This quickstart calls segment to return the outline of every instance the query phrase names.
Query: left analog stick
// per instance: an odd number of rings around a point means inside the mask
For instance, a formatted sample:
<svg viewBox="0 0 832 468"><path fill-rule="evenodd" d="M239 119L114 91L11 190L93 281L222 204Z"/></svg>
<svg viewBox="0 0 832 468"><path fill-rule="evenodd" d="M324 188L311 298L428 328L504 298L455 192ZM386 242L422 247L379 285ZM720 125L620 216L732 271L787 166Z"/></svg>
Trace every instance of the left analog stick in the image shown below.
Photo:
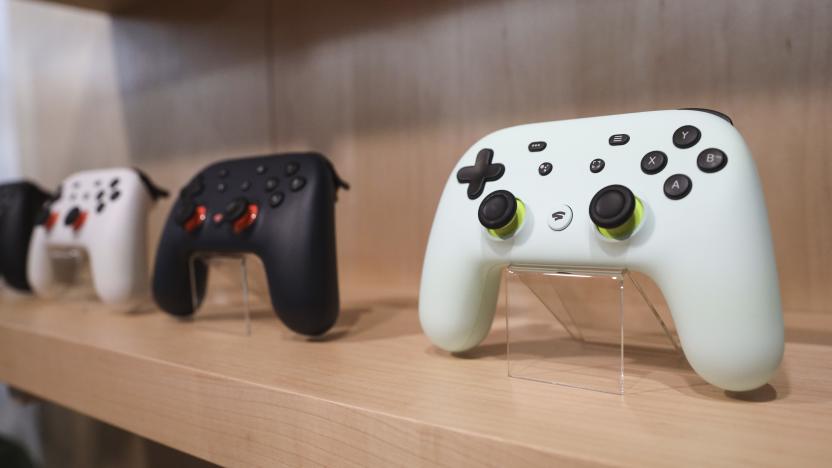
<svg viewBox="0 0 832 468"><path fill-rule="evenodd" d="M180 200L180 204L174 213L174 221L185 229L189 233L196 231L205 221L207 217L207 211L205 207L186 200Z"/></svg>
<svg viewBox="0 0 832 468"><path fill-rule="evenodd" d="M519 229L522 224L524 215L524 207L521 201L516 198L512 193L506 190L498 190L487 195L481 202L478 212L478 220L491 236L502 239L510 237Z"/></svg>

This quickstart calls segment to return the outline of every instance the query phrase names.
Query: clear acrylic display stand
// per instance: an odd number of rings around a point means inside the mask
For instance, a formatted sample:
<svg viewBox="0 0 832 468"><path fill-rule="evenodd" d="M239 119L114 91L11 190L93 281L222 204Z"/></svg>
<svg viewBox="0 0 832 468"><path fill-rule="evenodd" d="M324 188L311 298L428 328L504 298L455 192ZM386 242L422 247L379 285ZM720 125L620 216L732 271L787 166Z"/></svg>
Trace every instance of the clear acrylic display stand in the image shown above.
<svg viewBox="0 0 832 468"><path fill-rule="evenodd" d="M505 279L505 300L508 373L511 377L616 394L638 393L670 387L688 386L700 380L685 361L665 307L657 307L650 297L661 300L661 293L646 277L640 282L630 271L582 268L530 267L512 265L507 268ZM649 295L644 286L649 286Z"/></svg>
<svg viewBox="0 0 832 468"><path fill-rule="evenodd" d="M203 327L214 330L247 336L251 335L252 308L263 304L263 281L257 281L257 270L252 271L249 267L255 257L247 254L197 253L191 257L189 266L192 303L194 313L188 318ZM200 303L196 293L195 262L203 262L207 269L207 278L204 297Z"/></svg>
<svg viewBox="0 0 832 468"><path fill-rule="evenodd" d="M64 300L81 301L96 300L97 296L93 284L90 263L87 253L84 249L72 248L53 247L48 249L48 254L52 267L53 280L51 290L47 293L50 297Z"/></svg>

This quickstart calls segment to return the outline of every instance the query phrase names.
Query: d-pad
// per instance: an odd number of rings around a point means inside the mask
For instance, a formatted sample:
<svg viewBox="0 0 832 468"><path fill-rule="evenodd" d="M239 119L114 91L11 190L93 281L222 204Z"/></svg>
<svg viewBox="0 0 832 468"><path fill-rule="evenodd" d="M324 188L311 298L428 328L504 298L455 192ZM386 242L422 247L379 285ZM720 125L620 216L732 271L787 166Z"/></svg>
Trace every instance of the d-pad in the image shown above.
<svg viewBox="0 0 832 468"><path fill-rule="evenodd" d="M485 148L478 152L474 166L467 166L460 169L457 174L457 179L459 183L468 184L467 193L469 199L476 199L482 194L485 186L485 182L498 180L504 174L505 166L499 163L492 164L493 150Z"/></svg>

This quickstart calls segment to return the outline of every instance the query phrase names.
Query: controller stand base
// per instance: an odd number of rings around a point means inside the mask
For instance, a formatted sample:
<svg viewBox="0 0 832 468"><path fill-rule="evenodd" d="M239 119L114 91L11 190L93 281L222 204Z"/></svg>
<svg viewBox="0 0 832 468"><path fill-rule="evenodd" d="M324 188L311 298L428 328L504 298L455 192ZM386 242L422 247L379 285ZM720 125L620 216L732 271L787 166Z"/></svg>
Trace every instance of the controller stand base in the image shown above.
<svg viewBox="0 0 832 468"><path fill-rule="evenodd" d="M248 256L244 254L198 253L191 257L189 265L190 287L192 292L192 305L194 312L188 319L203 327L213 330L247 336L251 336L251 304L253 300L249 280L250 273ZM194 262L203 262L207 268L207 280L205 286L205 295L200 303L196 294L197 282L194 273Z"/></svg>
<svg viewBox="0 0 832 468"><path fill-rule="evenodd" d="M628 270L583 268L533 267L510 265L504 275L508 374L512 377L614 394L639 393L671 387L686 387L702 381L687 364L669 320L666 307L662 309L655 306L636 277Z"/></svg>
<svg viewBox="0 0 832 468"><path fill-rule="evenodd" d="M44 292L45 296L51 299L78 301L97 300L97 296L93 285L91 269L88 255L84 249L72 247L50 247L47 253L52 266L53 281L49 290Z"/></svg>

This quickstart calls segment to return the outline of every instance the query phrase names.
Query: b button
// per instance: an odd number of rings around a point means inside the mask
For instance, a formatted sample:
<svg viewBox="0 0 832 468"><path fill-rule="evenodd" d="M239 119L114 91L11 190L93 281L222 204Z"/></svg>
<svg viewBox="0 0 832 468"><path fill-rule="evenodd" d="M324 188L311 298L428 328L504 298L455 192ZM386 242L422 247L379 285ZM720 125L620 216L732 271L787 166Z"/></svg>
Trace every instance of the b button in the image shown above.
<svg viewBox="0 0 832 468"><path fill-rule="evenodd" d="M709 148L700 153L697 159L697 167L704 172L709 173L716 172L724 168L727 163L727 157L723 151L715 148Z"/></svg>

